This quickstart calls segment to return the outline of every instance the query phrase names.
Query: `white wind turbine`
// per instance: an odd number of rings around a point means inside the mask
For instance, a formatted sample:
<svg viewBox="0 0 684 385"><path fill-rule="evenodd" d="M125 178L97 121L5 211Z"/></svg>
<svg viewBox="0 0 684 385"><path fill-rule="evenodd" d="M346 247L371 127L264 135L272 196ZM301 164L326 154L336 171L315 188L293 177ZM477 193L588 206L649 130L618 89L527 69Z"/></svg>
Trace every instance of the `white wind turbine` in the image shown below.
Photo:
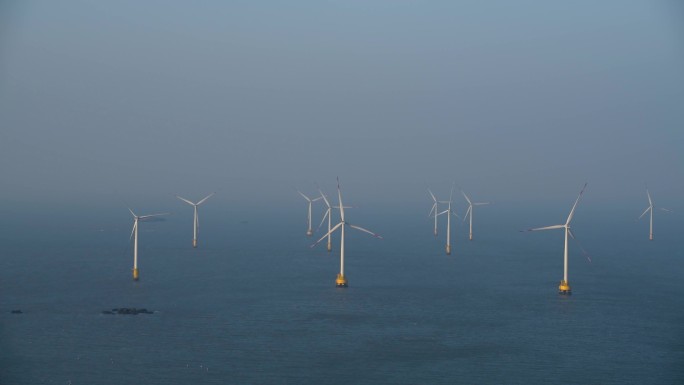
<svg viewBox="0 0 684 385"><path fill-rule="evenodd" d="M327 250L329 253L332 249L331 236L331 224L332 210L333 206L331 206L325 195L319 187L319 191L323 200L327 207L326 211L319 225L319 230L327 216L328 222L327 245Z"/></svg>
<svg viewBox="0 0 684 385"><path fill-rule="evenodd" d="M369 234L374 237L382 239L382 237L364 228L346 222L344 213L344 209L339 182L339 177L338 180L338 204L341 221L315 243L311 247L315 246L332 233L338 229L341 229L340 248L340 271L336 279L336 287L348 287L348 282L344 274L344 247L345 243L344 239L345 231L345 227L348 226L352 228Z"/></svg>
<svg viewBox="0 0 684 385"><path fill-rule="evenodd" d="M649 205L639 218L640 219L648 212L650 211L650 225L649 236L649 240L653 240L653 214L654 208L653 204L648 188L646 190L648 198L649 204ZM662 210L667 212L671 212L671 210L663 208L659 208Z"/></svg>
<svg viewBox="0 0 684 385"><path fill-rule="evenodd" d="M194 210L193 233L193 247L197 248L197 240L199 224L198 217L198 206L205 202L209 198L215 194L215 192L213 192L198 202L196 203L182 197L176 195L177 198L189 204L189 205L193 206Z"/></svg>
<svg viewBox="0 0 684 385"><path fill-rule="evenodd" d="M434 203L433 204L428 216L432 216L434 212L434 235L436 238L438 234L437 221L438 214L437 213L438 205L438 201L437 199L430 189L428 187L428 191Z"/></svg>
<svg viewBox="0 0 684 385"><path fill-rule="evenodd" d="M472 231L473 221L473 207L476 206L487 205L490 203L488 202L477 202L473 203L465 193L462 189L461 191L462 193L469 205L468 209L465 215L463 220L465 221L469 217L470 221L469 240L473 239Z"/></svg>
<svg viewBox="0 0 684 385"><path fill-rule="evenodd" d="M450 194L449 201L439 201L439 203L448 204L448 208L444 211L434 214L437 216L444 214L448 215L447 216L447 226L446 247L445 247L447 256L451 254L451 250L450 235L451 234L450 227L450 221L451 215L458 216L455 212L452 211L451 206L454 186L452 185Z"/></svg>
<svg viewBox="0 0 684 385"><path fill-rule="evenodd" d="M142 220L153 217L167 215L170 213L165 213L155 214L140 216L136 215L130 208L128 208L134 218L134 223L131 235L131 238L134 238L134 258L133 275L133 279L137 281L139 278L139 272L137 264L138 260L138 224L140 220Z"/></svg>
<svg viewBox="0 0 684 385"><path fill-rule="evenodd" d="M563 280L560 282L559 289L560 294L571 294L571 289L568 280L568 236L575 238L570 228L570 223L573 218L575 210L579 201L588 183L585 183L576 200L565 223L565 224L537 228L526 230L529 231L533 231L557 229L564 229L565 234L564 253L564 271Z"/></svg>
<svg viewBox="0 0 684 385"><path fill-rule="evenodd" d="M298 189L297 191L303 198L307 200L308 204L307 225L307 230L306 235L310 237L313 233L312 226L312 218L311 220L312 212L312 202L318 201L319 200L323 197L319 197L312 199L308 197L300 191Z"/></svg>

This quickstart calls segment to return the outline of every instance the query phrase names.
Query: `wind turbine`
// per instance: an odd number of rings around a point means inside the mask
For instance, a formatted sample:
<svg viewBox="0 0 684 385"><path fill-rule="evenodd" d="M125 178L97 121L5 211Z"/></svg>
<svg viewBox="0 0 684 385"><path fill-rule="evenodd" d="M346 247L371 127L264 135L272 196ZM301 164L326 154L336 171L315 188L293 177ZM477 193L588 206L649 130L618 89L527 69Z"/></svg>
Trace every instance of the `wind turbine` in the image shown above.
<svg viewBox="0 0 684 385"><path fill-rule="evenodd" d="M194 207L193 235L193 247L196 248L197 246L197 238L199 225L198 216L198 206L205 202L209 198L215 194L215 192L213 192L198 202L196 203L182 197L176 195L177 198L185 202Z"/></svg>
<svg viewBox="0 0 684 385"><path fill-rule="evenodd" d="M564 253L564 272L563 279L560 283L559 288L559 293L568 295L571 294L571 289L568 280L568 236L575 238L570 228L570 223L573 218L574 213L578 203L583 194L588 183L585 183L576 200L565 223L566 224L555 225L544 227L530 229L526 231L535 231L557 229L564 229L565 234Z"/></svg>
<svg viewBox="0 0 684 385"><path fill-rule="evenodd" d="M131 235L131 238L134 238L134 259L133 274L133 278L136 282L139 278L139 271L137 266L138 256L138 224L140 220L142 220L153 217L167 215L170 213L165 213L155 214L140 216L136 215L130 208L128 208L134 218L134 223Z"/></svg>
<svg viewBox="0 0 684 385"><path fill-rule="evenodd" d="M468 209L465 216L464 215L464 221L469 217L470 219L470 223L469 238L472 242L473 236L472 237L473 216L473 207L476 206L487 205L490 203L488 202L479 202L473 203L465 193L462 189L461 191L462 193L469 205Z"/></svg>
<svg viewBox="0 0 684 385"><path fill-rule="evenodd" d="M331 206L325 195L319 187L319 191L323 200L327 207L326 211L319 225L319 230L327 216L328 222L327 245L327 252L331 252L332 248L331 237L331 224L332 210L333 206Z"/></svg>
<svg viewBox="0 0 684 385"><path fill-rule="evenodd" d="M449 201L438 201L439 203L448 204L447 210L441 212L435 215L438 216L438 215L447 214L447 234L446 247L445 247L447 256L451 254L450 232L450 221L451 215L457 216L456 213L451 210L451 206L454 187L452 183L452 186L450 194Z"/></svg>
<svg viewBox="0 0 684 385"><path fill-rule="evenodd" d="M436 238L438 234L437 225L437 218L438 214L437 213L438 205L438 201L437 199L430 189L428 187L428 191L434 203L433 204L428 216L432 216L433 212L435 214L434 217L434 235Z"/></svg>
<svg viewBox="0 0 684 385"><path fill-rule="evenodd" d="M639 218L640 219L648 212L650 211L650 225L649 236L649 240L653 241L653 211L654 207L653 204L648 188L646 190L648 198L649 204L649 205ZM671 210L663 208L659 208L662 210L667 212L671 212Z"/></svg>
<svg viewBox="0 0 684 385"><path fill-rule="evenodd" d="M318 201L319 200L323 197L319 197L312 199L308 197L300 191L296 191L305 199L307 200L308 204L308 214L307 219L308 217L307 224L308 228L306 234L306 235L310 237L313 233L311 220L312 210L312 202Z"/></svg>
<svg viewBox="0 0 684 385"><path fill-rule="evenodd" d="M338 229L341 229L340 248L340 271L336 279L336 287L348 287L348 282L344 274L344 247L345 243L344 238L346 226L369 234L374 237L382 239L381 236L361 227L349 223L345 221L344 209L339 182L339 177L338 180L338 201L341 221L315 243L311 245L312 248Z"/></svg>

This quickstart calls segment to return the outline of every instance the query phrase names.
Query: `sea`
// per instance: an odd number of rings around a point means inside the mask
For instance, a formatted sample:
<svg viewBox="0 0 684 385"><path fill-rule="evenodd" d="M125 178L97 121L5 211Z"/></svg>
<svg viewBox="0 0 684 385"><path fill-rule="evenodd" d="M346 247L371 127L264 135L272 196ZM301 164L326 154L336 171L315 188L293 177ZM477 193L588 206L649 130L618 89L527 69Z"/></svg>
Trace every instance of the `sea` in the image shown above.
<svg viewBox="0 0 684 385"><path fill-rule="evenodd" d="M438 237L433 236L433 223L424 207L363 207L347 210L347 221L383 235L381 240L347 229L345 269L349 288L334 287L339 267L339 234L333 235L333 252L326 252L325 243L310 247L325 231L306 238L305 206L272 209L211 206L210 202L200 208L199 248L192 248L192 209L181 206L164 219L139 224L139 282L132 281L131 217L125 207L110 210L59 208L45 210L17 208L2 211L0 243L0 385L62 384L660 384L684 384L684 256L679 213L655 213L655 240L648 241L648 221L635 221L641 210L579 207L572 224L578 242L570 242L569 273L572 296L558 295L558 285L563 273L563 231L523 232L519 230L564 223L568 208L530 209L496 204L476 208L473 241L467 240L468 225L454 217L451 255L445 255L445 222L440 218ZM125 315L102 312L123 307L148 309L152 314ZM314 229L322 214L316 210Z"/></svg>

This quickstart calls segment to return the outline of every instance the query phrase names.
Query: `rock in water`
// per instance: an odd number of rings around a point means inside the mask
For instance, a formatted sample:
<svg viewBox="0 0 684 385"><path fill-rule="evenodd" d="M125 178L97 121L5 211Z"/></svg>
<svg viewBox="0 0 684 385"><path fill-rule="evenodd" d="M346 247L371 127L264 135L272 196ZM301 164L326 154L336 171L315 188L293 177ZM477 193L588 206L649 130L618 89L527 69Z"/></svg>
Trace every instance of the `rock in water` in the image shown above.
<svg viewBox="0 0 684 385"><path fill-rule="evenodd" d="M127 315L148 314L152 314L155 312L149 310L145 308L114 308L110 311L106 310L101 312L103 313L101 314L122 314Z"/></svg>

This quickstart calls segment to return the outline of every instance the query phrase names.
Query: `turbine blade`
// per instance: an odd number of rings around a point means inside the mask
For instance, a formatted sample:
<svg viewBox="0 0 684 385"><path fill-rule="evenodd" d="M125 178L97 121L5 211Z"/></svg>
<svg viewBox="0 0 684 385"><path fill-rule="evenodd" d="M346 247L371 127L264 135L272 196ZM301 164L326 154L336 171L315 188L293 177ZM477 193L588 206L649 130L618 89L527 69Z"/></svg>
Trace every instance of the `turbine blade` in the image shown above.
<svg viewBox="0 0 684 385"><path fill-rule="evenodd" d="M176 196L177 198L193 206L195 206L195 203L194 203L189 200L184 198L177 195Z"/></svg>
<svg viewBox="0 0 684 385"><path fill-rule="evenodd" d="M301 192L302 191L297 190L298 193L305 199L310 202L311 202L311 199L306 196L306 195Z"/></svg>
<svg viewBox="0 0 684 385"><path fill-rule="evenodd" d="M653 205L651 197L648 188L647 190L647 194L649 202L649 205L653 206L651 205Z"/></svg>
<svg viewBox="0 0 684 385"><path fill-rule="evenodd" d="M674 212L673 210L665 208L660 208L660 210L668 212Z"/></svg>
<svg viewBox="0 0 684 385"><path fill-rule="evenodd" d="M323 198L322 197L318 197L310 200L312 201L310 202L314 202L319 200Z"/></svg>
<svg viewBox="0 0 684 385"><path fill-rule="evenodd" d="M450 204L452 201L453 193L455 185L455 182L453 182L452 185L449 198L449 199Z"/></svg>
<svg viewBox="0 0 684 385"><path fill-rule="evenodd" d="M582 245L576 237L575 237L573 232L568 227L568 232L571 238L576 242L583 254L587 259L589 262L590 263L592 262L591 258L589 254L582 246Z"/></svg>
<svg viewBox="0 0 684 385"><path fill-rule="evenodd" d="M488 205L491 203L489 202L477 202L479 203L474 203L473 205L477 206Z"/></svg>
<svg viewBox="0 0 684 385"><path fill-rule="evenodd" d="M432 207L428 215L428 217L431 217L433 212L436 212L437 207L437 203L435 202Z"/></svg>
<svg viewBox="0 0 684 385"><path fill-rule="evenodd" d="M330 210L331 206L325 195L320 188L318 190L326 205Z"/></svg>
<svg viewBox="0 0 684 385"><path fill-rule="evenodd" d="M428 191L434 202L437 203L437 199L430 189L428 187Z"/></svg>
<svg viewBox="0 0 684 385"><path fill-rule="evenodd" d="M350 227L360 231L365 232L377 238L382 239L382 237L381 236L366 229L361 227L349 224L348 224Z"/></svg>
<svg viewBox="0 0 684 385"><path fill-rule="evenodd" d="M134 223L131 234L130 233L129 242L130 242L134 234L135 230L137 226L137 221L134 221Z"/></svg>
<svg viewBox="0 0 684 385"><path fill-rule="evenodd" d="M645 211L637 218L640 219L648 212L648 211L652 209L652 208L650 205L649 207L645 209Z"/></svg>
<svg viewBox="0 0 684 385"><path fill-rule="evenodd" d="M216 193L214 192L213 192L201 200L195 205L199 206L200 205Z"/></svg>
<svg viewBox="0 0 684 385"><path fill-rule="evenodd" d="M318 232L322 226L325 220L328 216L330 213L331 209L329 208L328 208L325 213L316 231Z"/></svg>
<svg viewBox="0 0 684 385"><path fill-rule="evenodd" d="M464 223L465 221L468 217L468 215L471 215L472 206L469 206L469 207L463 219Z"/></svg>
<svg viewBox="0 0 684 385"><path fill-rule="evenodd" d="M470 205L472 205L472 203L469 198L462 189L461 191L462 193L465 198L469 204Z"/></svg>
<svg viewBox="0 0 684 385"><path fill-rule="evenodd" d="M553 225L551 226L542 227L538 228L534 228L525 230L526 231L539 231L543 230L560 229L565 228L565 225Z"/></svg>
<svg viewBox="0 0 684 385"><path fill-rule="evenodd" d="M341 190L340 186L339 177L337 177L338 200L341 219L342 222L344 222L344 207L341 194Z"/></svg>
<svg viewBox="0 0 684 385"><path fill-rule="evenodd" d="M166 215L170 215L170 213L157 213L159 214L155 214L140 216L138 217L140 220L152 217L162 216Z"/></svg>
<svg viewBox="0 0 684 385"><path fill-rule="evenodd" d="M133 217L137 217L137 215L132 211L133 210L127 207L130 212L131 213Z"/></svg>
<svg viewBox="0 0 684 385"><path fill-rule="evenodd" d="M314 247L324 239L327 238L328 235L331 234L339 228L345 223L343 222L341 222L336 225L328 232L316 242L309 247L313 248Z"/></svg>
<svg viewBox="0 0 684 385"><path fill-rule="evenodd" d="M575 210L579 201L583 194L588 183L585 182L585 183L576 200L573 206L566 222L566 227L570 223L574 215Z"/></svg>
<svg viewBox="0 0 684 385"><path fill-rule="evenodd" d="M439 216L444 214L448 212L450 210L445 210L441 212L436 214L436 216Z"/></svg>

